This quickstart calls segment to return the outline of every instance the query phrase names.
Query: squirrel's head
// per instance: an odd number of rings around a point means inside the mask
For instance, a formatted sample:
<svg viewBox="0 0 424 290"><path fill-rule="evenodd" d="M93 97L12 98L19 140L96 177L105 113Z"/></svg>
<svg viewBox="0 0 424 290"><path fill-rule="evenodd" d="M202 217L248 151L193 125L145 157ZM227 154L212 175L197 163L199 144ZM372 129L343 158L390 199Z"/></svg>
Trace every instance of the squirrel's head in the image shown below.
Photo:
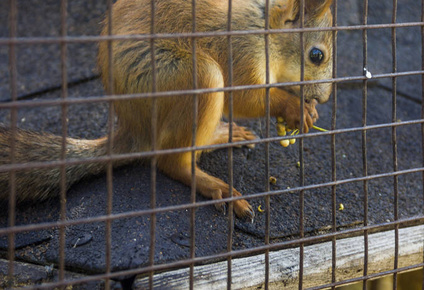
<svg viewBox="0 0 424 290"><path fill-rule="evenodd" d="M273 78L275 82L293 82L300 81L301 71L301 34L293 32L283 33L271 34L271 51L273 62L271 65ZM304 64L304 81L332 79L332 66L333 40L331 31L303 32ZM270 12L270 29L276 29L299 28L300 24L299 9L300 11L300 0L275 0L272 4ZM330 7L333 0L305 0L304 27L332 27L332 13ZM331 83L318 83L305 85L304 86L303 92L306 102L314 99L321 103L328 101L331 91ZM282 87L296 95L300 95L300 86Z"/></svg>

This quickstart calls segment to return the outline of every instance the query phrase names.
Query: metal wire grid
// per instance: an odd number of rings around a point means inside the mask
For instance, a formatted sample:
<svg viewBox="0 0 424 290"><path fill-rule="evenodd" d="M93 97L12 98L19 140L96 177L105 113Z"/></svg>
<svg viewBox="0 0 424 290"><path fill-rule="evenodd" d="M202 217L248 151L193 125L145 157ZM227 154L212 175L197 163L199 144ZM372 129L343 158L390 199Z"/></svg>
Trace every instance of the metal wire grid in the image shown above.
<svg viewBox="0 0 424 290"><path fill-rule="evenodd" d="M13 277L15 252L14 237L16 233L58 227L60 232L59 253L59 281L36 288L60 287L98 280L109 280L124 275L148 273L150 288L153 288L153 275L157 271L186 266L190 266L190 289L194 287L194 265L218 258L226 259L228 268L227 289L231 288L232 258L243 255L265 253L265 288L269 286L269 252L287 246L298 246L300 250L299 290L303 284L304 243L313 243L332 240L332 274L331 283L312 288L319 289L341 285L357 281L363 281L363 289L367 288L366 280L394 273L394 288L396 288L397 272L423 267L424 263L399 268L398 262L399 252L399 227L409 223L424 223L424 216L399 220L398 210L398 177L405 174L422 172L424 181L424 167L404 170L398 170L396 129L400 126L421 124L423 140L423 160L424 156L424 93L422 99L422 119L409 121L397 122L396 93L397 77L413 75L421 75L424 92L424 1L421 2L421 22L396 23L398 0L393 0L392 23L368 25L368 0L363 1L363 21L361 25L349 26L337 26L337 0L333 4L333 26L325 28L303 28L305 0L300 0L300 28L269 30L268 16L270 1L266 1L265 31L233 31L231 26L232 12L232 0L228 1L228 22L227 31L219 32L196 32L196 23L193 23L192 33L170 34L155 34L155 12L151 18L151 35L125 36L112 35L112 22L109 22L109 35L94 37L81 36L73 37L67 36L66 20L67 16L67 0L61 0L61 37L17 37L17 0L10 0L9 24L10 33L8 38L0 38L0 45L9 45L9 62L11 101L7 103L0 103L0 109L9 109L11 113L11 130L14 135L17 129L17 108L60 105L62 112L62 159L49 162L34 162L27 164L17 164L14 157L15 153L14 139L11 140L11 164L0 166L0 171L10 173L9 223L7 228L0 228L0 235L7 235L9 243L8 257L9 261L9 275ZM266 157L265 176L269 176L269 143L281 140L286 137L270 137L269 90L274 87L300 85L302 91L305 84L329 82L333 84L332 113L331 130L327 132L303 134L298 135L301 167L299 186L295 188L271 191L267 179L265 191L241 197L231 197L223 200L229 202L229 209L232 213L233 200L265 197L267 210L270 206L269 201L271 196L292 192L298 192L300 204L300 217L299 221L300 237L294 240L270 244L270 211L266 210L265 244L256 248L232 250L233 216L229 214L228 223L229 231L227 243L227 252L209 256L195 257L195 234L194 225L196 208L207 205L213 205L221 201L196 202L194 167L195 158L192 159L192 180L191 203L188 204L156 208L156 186L151 186L151 207L147 210L112 214L113 185L112 180L112 161L132 158L151 157L151 184L156 184L156 157L160 154L191 152L193 157L196 150L228 148L229 167L228 171L230 190L233 184L232 147L249 144L265 143ZM230 139L228 144L196 146L193 138L191 147L159 151L153 142L151 151L117 155L112 153L112 140L108 145L108 155L94 159L65 159L67 127L66 119L68 105L107 101L110 104L108 130L109 141L113 133L113 101L138 98L152 98L153 102L162 97L191 94L193 98L193 110L197 115L197 94L225 91L230 97L229 123L232 124L232 93L237 90L254 89L266 89L267 95L266 129L265 138L260 140L233 142L231 137L232 126L230 126ZM367 30L381 28L390 28L392 32L392 47L393 65L391 73L373 75L373 79L392 78L392 123L375 125L367 125L367 90L368 80L367 76L337 77L337 31L356 30L362 31L363 48L363 68L368 66L367 47ZM271 84L269 78L269 52L268 45L270 33L300 33L302 46L304 32L319 31L331 31L333 35L333 79L313 81L304 81L304 53L302 50L301 82ZM54 100L42 100L19 102L17 94L17 69L16 46L20 44L38 44L40 43L59 43L61 51L61 65L62 81L61 98ZM50 167L61 167L61 205L60 220L56 222L15 226L16 184L15 179L17 171ZM109 90L106 96L92 96L84 99L68 98L67 53L68 43L107 41L109 50ZM65 169L67 165L81 164L90 162L107 162L107 204L106 215L73 220L66 220L66 186ZM91 276L71 281L65 280L65 228L74 225L95 222L106 222L106 270L104 274ZM124 39L138 39L149 40L151 45L151 64L153 72L153 87L150 93L127 95L113 95L112 54L112 41ZM111 222L116 219L141 216L151 216L151 236L149 266L142 268L111 273ZM157 92L154 44L156 39L183 37L191 39L193 50L193 81L194 85L192 90ZM190 223L190 259L159 265L154 264L156 217L158 213L186 209L191 210ZM266 83L262 85L233 86L231 37L248 34L263 34L266 47ZM199 37L226 36L229 44L229 78L227 87L212 89L198 89L197 84L195 43ZM318 136L331 135L332 178L331 182L309 185L304 185L303 156L303 138ZM304 191L329 186L332 190L332 229L330 233L309 237L304 237ZM337 231L336 222L336 199L337 185L362 181L364 193L364 227ZM363 277L341 281L336 281L336 239L347 234L363 234L365 247ZM336 135L349 132L362 132L363 177L337 180L336 171ZM337 84L346 81L362 81L363 105L362 126L336 130ZM369 225L368 216L368 184L370 180L392 176L394 183L394 221L375 225ZM397 72L396 43L396 28L414 26L421 27L422 49L422 71ZM368 274L368 233L376 229L395 229L395 250L393 270L372 274ZM369 175L367 164L367 131L383 128L392 128L393 170L387 173ZM154 109L152 120L152 132L156 132L157 114ZM107 0L109 18L113 12L113 0ZM196 0L192 0L192 18L196 19ZM151 11L155 11L155 1L151 0ZM192 127L194 137L196 130L196 121ZM157 138L153 134L152 141ZM304 99L301 92L302 104Z"/></svg>

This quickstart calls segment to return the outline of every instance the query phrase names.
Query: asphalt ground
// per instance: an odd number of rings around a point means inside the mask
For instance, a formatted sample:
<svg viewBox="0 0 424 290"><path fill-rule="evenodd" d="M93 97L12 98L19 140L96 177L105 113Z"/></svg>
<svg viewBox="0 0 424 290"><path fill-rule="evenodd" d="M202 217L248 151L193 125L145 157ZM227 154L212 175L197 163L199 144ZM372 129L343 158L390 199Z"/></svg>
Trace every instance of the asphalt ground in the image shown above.
<svg viewBox="0 0 424 290"><path fill-rule="evenodd" d="M299 186L299 148L296 144L283 149L276 141L270 144L270 173L278 182L271 186L271 191L287 190L283 193L271 196L271 243L293 239L299 236L299 193L288 190ZM18 96L23 100L60 98L61 73L60 46L55 44L26 44L17 46ZM111 267L113 271L145 266L149 264L150 215L120 219L112 221L112 248ZM98 222L68 227L66 231L65 261L68 270L87 274L104 272L106 267L105 244L105 223ZM156 230L155 264L187 259L190 254L189 242L190 213L187 209L157 214ZM150 208L150 168L137 164L113 170L113 213L122 213ZM69 44L67 67L70 97L83 98L105 94L99 79L95 61L97 50L95 43ZM18 37L60 36L60 1L52 0L18 1ZM247 196L266 191L265 160L265 144L257 144L254 149L239 148L233 149L234 187ZM106 214L106 176L100 175L75 184L68 192L67 201L68 220L100 216ZM209 205L196 209L196 257L208 256L227 251L228 218ZM57 263L59 255L59 238L57 228L16 234L16 259L34 264L49 265ZM331 136L311 135L304 139L304 158L305 184L310 185L331 182ZM83 138L96 138L106 134L108 103L70 105L68 117L68 136ZM329 232L332 221L332 187L323 187L305 191L304 218L306 236ZM363 177L362 132L356 131L336 135L336 164L337 180ZM337 93L336 129L362 127L363 110L362 82L340 82ZM69 2L67 25L69 36L97 35L106 4L99 0ZM342 203L345 210L337 211L336 219L339 229L361 226L364 220L364 195L363 182L353 182L337 186L337 204ZM367 131L367 162L369 175L393 172L392 128L381 128ZM394 177L371 179L368 184L369 224L383 223L394 219ZM363 51L362 30L338 32L338 63L337 72L339 77L363 75ZM367 125L392 123L392 79L386 78L368 80ZM420 75L397 77L397 121L417 120L421 118L421 106L422 84ZM233 250L264 246L265 214L256 209L265 207L264 197L248 199L256 211L254 223L234 219ZM368 31L368 69L373 75L392 72L391 29L374 29ZM419 27L397 28L397 63L399 72L421 70L421 36ZM421 124L397 127L399 170L418 168L422 167ZM422 197L422 178L420 173L399 175L399 218L406 218L423 214ZM18 125L23 128L61 134L61 107L19 108ZM37 204L20 204L17 209L17 224L31 224L58 220L60 206L58 200L50 200ZM190 189L158 172L157 181L157 207L190 203ZM228 181L228 149L223 149L203 154L199 162L201 168L219 178ZM343 27L362 24L362 1L350 0L338 2L338 25ZM392 1L369 1L369 24L392 23ZM0 46L0 102L10 102L10 78L7 64L9 60L8 46ZM420 22L420 8L415 0L399 2L397 22ZM317 125L324 128L331 128L332 104L331 99L329 103L317 106L320 116ZM8 2L3 0L0 4L0 37L8 37ZM261 137L265 136L265 119L238 121L251 129ZM0 227L7 227L7 206L2 204L3 209L0 215ZM0 108L0 122L7 124L10 120L10 111ZM0 248L5 254L7 249L7 236L0 238ZM206 201L202 196L196 195L198 201ZM277 133L271 129L272 137Z"/></svg>

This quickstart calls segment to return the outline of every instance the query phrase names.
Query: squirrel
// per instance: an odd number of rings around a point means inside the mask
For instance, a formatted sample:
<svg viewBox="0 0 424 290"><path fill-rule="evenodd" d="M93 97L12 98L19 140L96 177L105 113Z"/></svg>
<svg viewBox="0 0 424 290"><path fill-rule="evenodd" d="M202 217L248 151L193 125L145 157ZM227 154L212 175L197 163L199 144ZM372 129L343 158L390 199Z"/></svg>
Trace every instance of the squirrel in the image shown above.
<svg viewBox="0 0 424 290"><path fill-rule="evenodd" d="M118 95L147 93L152 91L151 40L127 38L111 41L112 63L109 63L108 41L99 41L98 63L104 87ZM112 142L112 154L148 151L152 149L152 98L132 98L114 101L113 105L117 119ZM156 72L156 92L193 89L193 43L191 37L157 38L153 41ZM299 128L303 116L303 132L307 133L318 117L315 104L327 102L331 93L331 83L304 84L304 115L300 116L301 108L300 85L269 88L271 117L284 117L289 128ZM193 95L185 95L156 98L157 117L156 150L188 147L192 145L193 109ZM0 165L11 164L10 147L14 137L14 163L38 162L60 160L62 153L62 137L46 133L38 133L16 128L13 137L10 129L3 126L0 130ZM266 50L264 33L232 35L232 86L266 84ZM197 37L195 53L198 89L221 88L228 86L229 73L228 36ZM196 117L197 126L195 145L200 146L224 143L229 141L229 124L221 120L229 111L228 92L211 90L211 92L199 94L197 98L198 113ZM301 33L269 33L269 83L300 82L301 68ZM108 36L108 26L111 21L113 35L143 35L151 33L151 0L119 0L112 6L112 19L105 18L101 35ZM304 80L330 79L332 75L332 31L307 31L303 33L304 55ZM59 167L48 167L29 170L16 171L16 201L41 200L58 194L61 173ZM158 34L185 33L193 32L192 3L186 0L155 0L154 32ZM265 31L266 0L232 0L232 31L258 30ZM226 31L228 23L228 1L206 0L196 0L196 32ZM266 88L238 90L233 92L233 114L235 118L255 118L266 116ZM299 28L300 24L300 0L269 0L269 29ZM192 152L157 155L157 168L168 176L190 186L192 181ZM108 137L95 140L66 139L66 159L93 158L108 155ZM304 27L328 27L332 25L331 0L305 0ZM229 197L229 184L206 173L196 166L195 170L196 190L205 197L217 200ZM101 173L106 170L107 161L66 165L66 183L68 187L85 176ZM254 218L254 211L246 199L233 200L234 213L240 218ZM252 140L258 137L246 128L233 124L232 141ZM0 198L7 199L10 191L9 172L0 170ZM225 202L215 204L218 209L225 210ZM241 196L240 192L233 188L233 196ZM111 69L113 86L108 83ZM201 152L196 150L195 157L199 158Z"/></svg>

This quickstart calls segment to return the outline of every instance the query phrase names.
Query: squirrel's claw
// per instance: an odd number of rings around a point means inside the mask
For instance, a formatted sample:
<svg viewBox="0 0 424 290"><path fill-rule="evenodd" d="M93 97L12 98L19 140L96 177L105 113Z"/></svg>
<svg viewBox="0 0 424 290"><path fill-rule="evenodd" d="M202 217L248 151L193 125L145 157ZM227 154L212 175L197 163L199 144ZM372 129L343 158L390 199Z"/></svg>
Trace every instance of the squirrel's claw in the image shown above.
<svg viewBox="0 0 424 290"><path fill-rule="evenodd" d="M221 213L225 216L227 215L227 204L226 206L225 202L221 202L223 203L219 203L215 204L215 208Z"/></svg>
<svg viewBox="0 0 424 290"><path fill-rule="evenodd" d="M238 217L244 220L248 221L252 223L254 222L255 214L255 213L252 207L249 205L247 209L244 212L242 216L238 215Z"/></svg>

